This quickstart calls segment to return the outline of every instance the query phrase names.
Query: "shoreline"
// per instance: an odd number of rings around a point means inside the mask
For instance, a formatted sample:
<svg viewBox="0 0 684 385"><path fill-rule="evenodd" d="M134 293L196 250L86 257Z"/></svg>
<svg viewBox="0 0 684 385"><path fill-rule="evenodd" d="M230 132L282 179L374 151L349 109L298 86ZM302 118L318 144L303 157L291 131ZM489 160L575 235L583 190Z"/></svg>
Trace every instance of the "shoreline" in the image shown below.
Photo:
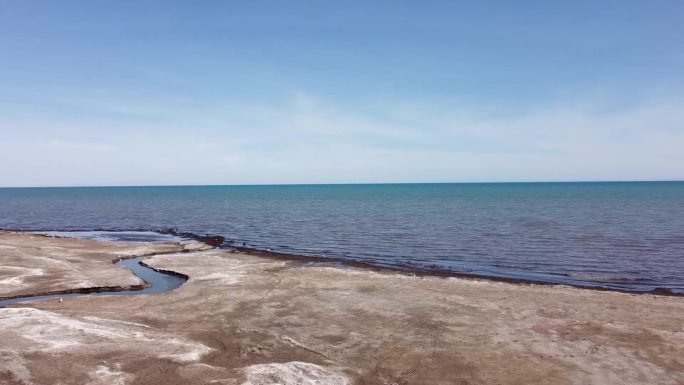
<svg viewBox="0 0 684 385"><path fill-rule="evenodd" d="M152 230L139 228L133 229L118 229L96 228L94 229L75 229L67 230L59 229L37 230L15 229L0 229L1 232L31 233L48 237L61 237L39 233L51 231L70 232L92 231L96 232L100 231L105 232L149 232L172 235L193 240L211 247L240 252L255 256L286 260L319 263L331 263L346 266L367 269L378 272L383 271L422 277L434 277L472 279L523 285L552 286L567 286L579 289L595 291L604 291L628 294L665 296L676 297L684 297L684 292L676 292L671 288L659 287L649 290L633 290L581 284L551 282L540 280L499 276L456 271L447 269L433 269L402 265L392 266L378 264L333 256L308 255L275 251L260 248L237 246L230 241L226 244L226 238L222 236L209 234L199 234L181 231L174 228ZM74 238L66 236L63 238ZM181 252L190 252L185 250Z"/></svg>
<svg viewBox="0 0 684 385"><path fill-rule="evenodd" d="M494 276L445 270L420 269L415 267L387 266L336 257L311 256L298 254L294 254L244 247L227 246L226 248L250 255L285 260L321 263L333 263L345 266L361 268L378 272L384 271L421 277L431 277L456 278L506 283L518 285L541 286L565 286L592 291L615 292L627 294L684 297L684 293L675 292L669 288L657 288L647 291L630 290L596 286L567 283L558 283L518 278Z"/></svg>
<svg viewBox="0 0 684 385"><path fill-rule="evenodd" d="M63 383L177 385L192 383L212 383L228 385L256 385L318 383L322 385L424 385L470 383L519 385L533 383L564 384L575 383L597 384L652 383L677 385L684 381L684 303L681 298L649 295L644 296L576 289L568 286L500 283L485 279L467 279L417 275L403 271L329 263L310 263L310 259L248 254L234 249L207 248L187 253L177 243L114 242L0 232L4 271L0 270L1 292L9 294L22 285L34 292L87 284L134 283L132 271L121 271L111 264L113 257L157 251L144 262L148 267L191 277L181 286L166 292L146 295L82 296L14 304L0 309L0 360L8 365L0 371L0 383L18 385ZM56 356L71 364L57 367L51 364Z"/></svg>

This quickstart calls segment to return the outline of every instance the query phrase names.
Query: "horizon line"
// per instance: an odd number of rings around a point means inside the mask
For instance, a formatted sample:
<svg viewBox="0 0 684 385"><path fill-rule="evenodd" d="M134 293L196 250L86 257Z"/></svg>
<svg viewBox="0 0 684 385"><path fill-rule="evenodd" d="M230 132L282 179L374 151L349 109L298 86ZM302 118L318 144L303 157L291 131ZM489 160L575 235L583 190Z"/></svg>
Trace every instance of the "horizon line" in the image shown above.
<svg viewBox="0 0 684 385"><path fill-rule="evenodd" d="M449 184L536 184L589 183L682 183L684 180L669 179L665 180L567 180L545 181L490 181L468 182L356 182L310 183L263 183L209 184L166 184L150 185L146 184L100 185L93 185L33 186L0 186L0 189L33 189L68 188L116 188L149 187L244 187L271 186L338 186L361 185L414 185L423 184L428 185Z"/></svg>

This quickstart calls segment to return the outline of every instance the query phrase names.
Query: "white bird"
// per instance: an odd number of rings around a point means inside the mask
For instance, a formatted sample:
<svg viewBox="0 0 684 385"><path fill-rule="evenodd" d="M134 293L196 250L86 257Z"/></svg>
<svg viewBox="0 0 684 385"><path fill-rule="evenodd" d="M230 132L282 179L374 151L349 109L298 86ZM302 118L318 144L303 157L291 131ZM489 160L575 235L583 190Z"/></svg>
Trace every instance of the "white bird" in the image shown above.
<svg viewBox="0 0 684 385"><path fill-rule="evenodd" d="M60 304L62 302L63 300L63 299L61 296L59 299Z"/></svg>

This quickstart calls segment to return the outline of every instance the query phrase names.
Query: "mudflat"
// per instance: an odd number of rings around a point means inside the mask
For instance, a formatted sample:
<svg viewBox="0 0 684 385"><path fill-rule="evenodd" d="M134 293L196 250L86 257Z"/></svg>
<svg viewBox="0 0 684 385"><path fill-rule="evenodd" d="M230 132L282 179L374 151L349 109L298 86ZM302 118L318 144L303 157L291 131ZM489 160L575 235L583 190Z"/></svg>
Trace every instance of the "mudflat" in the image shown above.
<svg viewBox="0 0 684 385"><path fill-rule="evenodd" d="M113 257L148 254L146 264L187 275L191 278L180 288L161 294L125 297L83 297L15 304L0 310L0 384L446 384L684 384L684 298L597 291L560 286L523 285L474 279L434 277L253 255L228 250L173 244L116 243L48 237L19 233L0 233L0 297L84 287L139 284L139 280L129 271L111 264Z"/></svg>

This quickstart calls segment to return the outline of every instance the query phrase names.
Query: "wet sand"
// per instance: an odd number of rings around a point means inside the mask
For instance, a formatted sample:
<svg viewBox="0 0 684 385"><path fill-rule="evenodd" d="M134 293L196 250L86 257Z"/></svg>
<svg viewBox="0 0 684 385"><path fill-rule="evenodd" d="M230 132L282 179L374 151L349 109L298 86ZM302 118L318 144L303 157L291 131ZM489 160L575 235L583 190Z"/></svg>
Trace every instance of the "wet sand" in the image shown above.
<svg viewBox="0 0 684 385"><path fill-rule="evenodd" d="M140 283L131 273L110 263L115 256L160 253L144 261L151 267L183 273L191 278L181 287L171 292L146 296L81 298L18 304L0 310L0 384L524 384L684 384L684 298L587 290L561 286L528 285L472 279L423 276L261 256L219 249L168 254L185 246L130 243L126 244L54 238L26 234L0 233L0 297L92 285L130 285Z"/></svg>

